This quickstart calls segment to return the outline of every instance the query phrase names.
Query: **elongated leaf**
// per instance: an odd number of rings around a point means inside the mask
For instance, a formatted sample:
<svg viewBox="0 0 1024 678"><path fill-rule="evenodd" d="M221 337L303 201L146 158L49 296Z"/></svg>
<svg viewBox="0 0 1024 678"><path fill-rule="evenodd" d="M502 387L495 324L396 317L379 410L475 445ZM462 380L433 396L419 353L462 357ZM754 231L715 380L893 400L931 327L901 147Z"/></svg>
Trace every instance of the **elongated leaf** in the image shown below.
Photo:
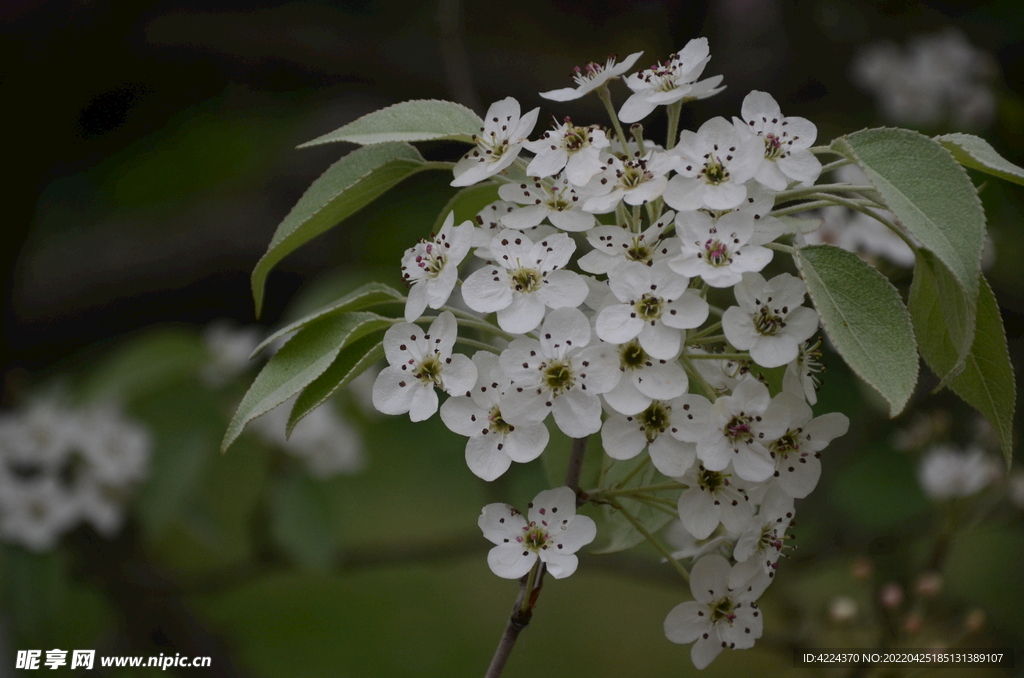
<svg viewBox="0 0 1024 678"><path fill-rule="evenodd" d="M591 553L599 554L613 553L629 549L646 539L620 511L605 504L600 512L604 519L604 524L599 526L598 534L602 536L602 544ZM646 465L622 488L635 488L664 482L668 480L653 467L646 453L628 461L617 462L608 473L607 480L610 484L624 478L641 464ZM663 510L630 496L624 496L617 498L624 510L629 512L647 531L653 534L673 519L672 507L665 505ZM679 491L659 491L653 495L674 502L678 499Z"/></svg>
<svg viewBox="0 0 1024 678"><path fill-rule="evenodd" d="M404 143L388 143L358 149L338 161L313 183L278 227L266 252L256 265L251 277L251 282L257 317L261 312L266 277L275 265L289 253L331 228L406 178L428 167L416 149Z"/></svg>
<svg viewBox="0 0 1024 678"><path fill-rule="evenodd" d="M297 399L291 411L285 435L290 436L296 424L317 407L321 405L339 389L345 386L367 369L384 357L383 332L375 332L345 347L326 371L304 389Z"/></svg>
<svg viewBox="0 0 1024 678"><path fill-rule="evenodd" d="M337 315L327 315L312 322L301 330L272 357L261 371L238 407L224 437L221 447L225 451L238 436L248 422L267 412L302 390L328 369L344 346L376 331L382 330L393 324L395 320L365 312Z"/></svg>
<svg viewBox="0 0 1024 678"><path fill-rule="evenodd" d="M348 142L364 145L401 141L407 142L448 139L473 143L472 137L481 131L484 123L471 109L456 103L437 100L414 100L393 105L366 115L334 131L303 144L299 148L334 142Z"/></svg>
<svg viewBox="0 0 1024 678"><path fill-rule="evenodd" d="M1013 446L1012 423L1015 406L1015 383L1012 365L1009 358L1002 320L996 300L987 282L982 277L978 302L977 325L972 346L961 372L949 380L949 386L955 393L985 416L998 434L1002 451L1008 466L1011 462ZM947 370L956 361L956 352L950 339L939 299L941 285L928 267L916 272L910 299L910 310L920 342L921 353L929 367L938 374Z"/></svg>
<svg viewBox="0 0 1024 678"><path fill-rule="evenodd" d="M954 361L929 362L929 366L941 380L937 390L947 385L948 381L963 370L967 353L962 349L966 345L969 349L974 339L976 320L976 302L966 298L964 291L945 265L929 252L921 251L917 256L914 281L911 288L908 304L922 355L928 361L925 345L941 340L943 347L953 351ZM922 324L920 320L926 313L930 319L933 308L939 310L939 316L929 325ZM926 311L918 312L915 306L924 304Z"/></svg>
<svg viewBox="0 0 1024 678"><path fill-rule="evenodd" d="M387 285L375 282L371 282L364 285L336 300L274 332L259 344L249 358L254 357L272 343L301 329L313 321L326 315L357 311L389 303L404 303L405 299L401 292Z"/></svg>
<svg viewBox="0 0 1024 678"><path fill-rule="evenodd" d="M914 335L909 315L897 291L885 277L854 254L833 246L821 245L799 249L796 259L811 298L821 317L821 323L837 349L851 369L882 395L889 403L891 416L895 416L903 410L915 387L918 373L918 360Z"/></svg>
<svg viewBox="0 0 1024 678"><path fill-rule="evenodd" d="M981 254L984 243L985 217L975 189L966 173L940 143L915 132L899 129L870 129L839 138L833 142L832 147L858 163L884 198L887 205L907 231L945 264L972 301L977 298Z"/></svg>
<svg viewBox="0 0 1024 678"><path fill-rule="evenodd" d="M956 160L962 165L1019 184L1024 184L1024 169L1006 160L985 140L973 135L958 133L936 136L936 140L951 152Z"/></svg>
<svg viewBox="0 0 1024 678"><path fill-rule="evenodd" d="M455 212L454 224L458 225L467 220L471 220L487 205L498 200L498 185L493 183L483 183L463 188L454 195L440 212L431 230L435 233L439 232L448 214L453 211Z"/></svg>

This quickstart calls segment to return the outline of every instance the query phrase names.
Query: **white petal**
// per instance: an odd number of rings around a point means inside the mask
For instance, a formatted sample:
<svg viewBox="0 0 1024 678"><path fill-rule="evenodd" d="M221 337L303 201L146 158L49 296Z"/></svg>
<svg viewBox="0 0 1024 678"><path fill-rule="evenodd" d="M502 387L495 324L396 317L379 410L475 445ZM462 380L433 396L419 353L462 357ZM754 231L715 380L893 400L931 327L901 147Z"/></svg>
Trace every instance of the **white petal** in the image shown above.
<svg viewBox="0 0 1024 678"><path fill-rule="evenodd" d="M418 388L413 388L413 395L409 409L410 419L414 422L423 421L430 418L438 409L438 397L436 392L432 387L422 386Z"/></svg>
<svg viewBox="0 0 1024 678"><path fill-rule="evenodd" d="M630 422L624 416L612 415L605 421L601 431L603 448L611 459L622 460L630 459L640 454L647 445L647 438L635 422Z"/></svg>
<svg viewBox="0 0 1024 678"><path fill-rule="evenodd" d="M687 644L693 642L711 629L710 613L707 605L694 601L689 601L676 606L669 614L664 623L664 629L666 636L670 641L681 644Z"/></svg>
<svg viewBox="0 0 1024 678"><path fill-rule="evenodd" d="M719 511L714 504L712 496L708 493L694 487L681 492L678 502L680 520L684 528L697 539L704 539L711 535L719 523ZM698 590L694 589L695 597ZM691 572L691 582L693 581Z"/></svg>
<svg viewBox="0 0 1024 678"><path fill-rule="evenodd" d="M471 398L463 397L451 397L440 408L440 416L442 420L449 429L457 434L469 437L482 435L483 431L488 427L487 412L479 407Z"/></svg>
<svg viewBox="0 0 1024 678"><path fill-rule="evenodd" d="M461 290L466 305L473 310L483 313L488 313L500 310L509 306L512 302L513 291L509 283L506 270L498 266L488 265L472 273L464 283Z"/></svg>
<svg viewBox="0 0 1024 678"><path fill-rule="evenodd" d="M541 301L548 307L554 309L570 307L574 308L583 303L589 293L589 287L580 275L572 271L564 270L557 270L547 273L544 277L544 285L536 294Z"/></svg>
<svg viewBox="0 0 1024 678"><path fill-rule="evenodd" d="M683 442L666 435L660 435L649 447L650 458L655 467L662 473L670 477L679 477L686 473L693 465L696 459L696 444Z"/></svg>
<svg viewBox="0 0 1024 678"><path fill-rule="evenodd" d="M677 174L668 184L662 196L665 203L682 213L691 212L704 207L704 182L696 178L690 178Z"/></svg>
<svg viewBox="0 0 1024 678"><path fill-rule="evenodd" d="M547 427L542 424L523 424L514 426L514 430L506 434L504 451L514 462L525 463L538 458L548 444L549 434Z"/></svg>
<svg viewBox="0 0 1024 678"><path fill-rule="evenodd" d="M413 284L409 292L407 299L404 316L407 323L412 323L422 315L427 305L427 287L424 281L420 281Z"/></svg>
<svg viewBox="0 0 1024 678"><path fill-rule="evenodd" d="M555 421L561 431L572 438L580 438L598 432L601 427L601 405L598 397L576 390L570 390L554 400L553 411Z"/></svg>
<svg viewBox="0 0 1024 678"><path fill-rule="evenodd" d="M574 308L564 308L552 311L545 320L542 328L541 345L546 355L558 358L563 357L569 348L580 348L585 346L590 342L591 334L590 323L582 312Z"/></svg>
<svg viewBox="0 0 1024 678"><path fill-rule="evenodd" d="M688 387L688 378L683 368L673 360L663 362L657 361L650 367L638 372L633 372L634 380L623 377L623 381L634 381L636 387L643 395L653 399L664 400L670 400L678 397L685 393Z"/></svg>
<svg viewBox="0 0 1024 678"><path fill-rule="evenodd" d="M507 308L499 309L497 313L497 320L499 325L504 331L515 334L524 334L533 330L540 324L544 317L545 306L541 299L535 294L527 294L516 292L512 296L512 302Z"/></svg>
<svg viewBox="0 0 1024 678"><path fill-rule="evenodd" d="M634 383L633 379L624 375L613 389L603 394L605 402L616 411L624 415L635 415L646 409L652 403L652 398L640 392Z"/></svg>
<svg viewBox="0 0 1024 678"><path fill-rule="evenodd" d="M708 603L716 600L729 591L728 580L731 567L725 558L717 554L710 554L702 557L695 563L691 571L690 585L692 594L697 602Z"/></svg>
<svg viewBox="0 0 1024 678"><path fill-rule="evenodd" d="M425 387L420 382L410 375L396 367L388 367L381 371L374 384L372 396L374 407L382 413L395 415L409 412L416 391Z"/></svg>
<svg viewBox="0 0 1024 678"><path fill-rule="evenodd" d="M566 519L572 518L576 512L576 493L568 487L559 487L545 490L537 494L531 505L528 514L528 521L540 524L544 527L551 528Z"/></svg>
<svg viewBox="0 0 1024 678"><path fill-rule="evenodd" d="M593 542L597 533L596 523L589 516L576 515L570 518L562 531L552 533L557 552L564 554L574 553L584 546ZM558 549L557 544L561 544L562 548ZM572 510L575 511L575 505Z"/></svg>
<svg viewBox="0 0 1024 678"><path fill-rule="evenodd" d="M453 354L443 369L442 376L445 391L451 395L468 395L477 381L477 368L470 358L462 354Z"/></svg>
<svg viewBox="0 0 1024 678"><path fill-rule="evenodd" d="M651 357L662 360L668 360L678 356L681 345L681 334L680 330L669 327L663 323L656 321L653 325L649 322L643 324L639 337L640 344Z"/></svg>
<svg viewBox="0 0 1024 678"><path fill-rule="evenodd" d="M496 545L504 544L506 539L512 539L522 534L522 528L527 527L527 521L518 510L507 504L495 503L484 506L478 521L478 525L483 532L483 536Z"/></svg>
<svg viewBox="0 0 1024 678"><path fill-rule="evenodd" d="M490 550L487 557L488 564L496 576L508 579L518 579L528 573L537 559L537 554L526 549L518 543L512 542L496 546Z"/></svg>
<svg viewBox="0 0 1024 678"><path fill-rule="evenodd" d="M578 566L578 556L570 554L561 554L553 552L550 550L545 551L542 559L546 565L546 569L549 574L557 579L568 577L575 572Z"/></svg>
<svg viewBox="0 0 1024 678"><path fill-rule="evenodd" d="M497 449L499 442L499 435L495 434L484 435L468 439L465 451L465 459L470 470L477 476L486 481L493 481L507 471L511 464L511 460L508 455ZM442 405L442 414L444 409Z"/></svg>
<svg viewBox="0 0 1024 678"><path fill-rule="evenodd" d="M625 304L616 304L603 308L597 318L595 328L598 335L602 340L616 344L624 343L636 337L645 326L644 321L637 317L632 306Z"/></svg>

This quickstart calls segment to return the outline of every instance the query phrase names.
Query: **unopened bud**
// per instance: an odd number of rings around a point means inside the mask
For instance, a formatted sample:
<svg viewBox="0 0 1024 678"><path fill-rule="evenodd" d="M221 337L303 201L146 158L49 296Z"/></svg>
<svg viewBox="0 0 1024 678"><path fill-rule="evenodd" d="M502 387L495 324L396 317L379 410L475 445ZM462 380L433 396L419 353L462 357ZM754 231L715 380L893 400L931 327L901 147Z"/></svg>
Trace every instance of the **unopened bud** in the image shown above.
<svg viewBox="0 0 1024 678"><path fill-rule="evenodd" d="M833 599L829 605L828 614L831 621L837 624L841 624L849 622L855 618L858 612L858 607L856 602L851 598L847 596L840 596Z"/></svg>
<svg viewBox="0 0 1024 678"><path fill-rule="evenodd" d="M891 610L895 609L900 606L903 600L904 594L902 587L898 584L894 583L889 583L884 586L879 593L880 601L884 608Z"/></svg>
<svg viewBox="0 0 1024 678"><path fill-rule="evenodd" d="M918 579L916 583L915 589L918 595L930 598L936 596L941 590L943 585L943 581L940 574L936 572L924 572Z"/></svg>

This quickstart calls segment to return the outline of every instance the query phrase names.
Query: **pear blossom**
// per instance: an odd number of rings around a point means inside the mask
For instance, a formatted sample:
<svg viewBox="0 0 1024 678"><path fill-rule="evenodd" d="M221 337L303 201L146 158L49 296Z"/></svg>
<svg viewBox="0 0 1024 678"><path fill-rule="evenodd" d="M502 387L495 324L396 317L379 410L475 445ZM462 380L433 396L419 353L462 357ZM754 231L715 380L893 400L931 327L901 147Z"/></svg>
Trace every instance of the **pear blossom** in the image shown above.
<svg viewBox="0 0 1024 678"><path fill-rule="evenodd" d="M689 41L679 53L671 55L664 64L658 64L628 76L625 81L633 93L623 104L619 112L619 120L628 123L639 121L654 111L657 106L690 100L706 98L725 88L717 88L723 76L716 76L696 83L710 59L707 38L698 38Z"/></svg>
<svg viewBox="0 0 1024 678"><path fill-rule="evenodd" d="M590 517L576 514L576 493L567 486L541 491L529 505L527 516L508 504L496 503L485 506L478 521L484 537L496 545L488 554L487 560L492 571L501 578L517 579L527 574L539 559L553 577L560 579L570 576L578 568L578 558L575 554L580 548L592 542L596 536L596 524Z"/></svg>
<svg viewBox="0 0 1024 678"><path fill-rule="evenodd" d="M768 408L773 404L767 387L759 381L748 379L740 382L729 396L721 396L712 404L704 397L693 394L682 395L685 400L684 408L689 416L679 422L680 438L697 443L697 456L710 471L721 471L731 464L738 476L746 481L761 482L772 476L775 466L766 444L778 438L785 432L785 421Z"/></svg>
<svg viewBox="0 0 1024 678"><path fill-rule="evenodd" d="M747 195L746 182L752 178L760 168L764 155L764 145L759 139L739 130L725 118L717 117L705 122L696 133L685 129L680 135L679 143L670 153L676 156L675 167L678 172L669 183L664 193L664 201L676 210L686 211L707 208L713 210L729 210L739 207Z"/></svg>
<svg viewBox="0 0 1024 678"><path fill-rule="evenodd" d="M764 415L777 418L783 433L773 440L766 443L775 466L773 476L777 485L789 496L795 498L805 498L814 488L821 476L820 453L832 440L845 434L849 427L849 420L843 413L833 412L814 417L811 409L799 392L784 391L772 400L769 414Z"/></svg>
<svg viewBox="0 0 1024 678"><path fill-rule="evenodd" d="M386 331L383 342L386 357L389 364L378 376L373 389L373 401L376 408L384 414L409 414L412 421L422 421L433 415L439 409L435 386L450 394L465 394L471 390L477 379L477 369L468 356L452 353L457 334L457 324L453 313L445 311L434 320L426 332L412 323L397 323Z"/></svg>
<svg viewBox="0 0 1024 678"><path fill-rule="evenodd" d="M410 323L419 318L427 307L437 309L446 304L458 279L458 266L468 253L473 241L474 228L470 220L454 227L454 212L449 212L438 234L431 240L422 240L403 255L401 270L403 279L410 287L405 309L405 320Z"/></svg>
<svg viewBox="0 0 1024 678"><path fill-rule="evenodd" d="M721 523L730 532L739 533L744 529L749 519L754 513L754 506L748 493L746 484L735 475L729 467L716 471L709 469L699 460L681 476L674 479L688 487L681 492L677 504L680 520L685 529L698 539L704 539L711 535ZM685 415L690 414L684 406L679 408Z"/></svg>
<svg viewBox="0 0 1024 678"><path fill-rule="evenodd" d="M653 400L671 400L685 393L688 387L688 377L682 367L675 359L675 355L668 359L655 359L646 353L637 338L620 344L617 348L621 378L614 388L603 394L606 403L614 410L625 415L638 414L650 406Z"/></svg>
<svg viewBox="0 0 1024 678"><path fill-rule="evenodd" d="M754 90L744 98L741 109L742 120L734 120L737 126L747 130L764 142L763 159L754 177L759 182L776 191L784 190L791 181L813 183L821 173L822 164L809 150L816 138L817 130L814 124L802 117L783 117L779 105L770 94Z"/></svg>
<svg viewBox="0 0 1024 678"><path fill-rule="evenodd" d="M731 344L741 350L749 350L754 361L766 368L779 367L797 359L800 345L818 330L818 313L814 310L802 305L807 286L798 278L787 273L780 274L768 282L758 273L747 272L733 290L740 305L727 308L722 319L724 333Z"/></svg>
<svg viewBox="0 0 1024 678"><path fill-rule="evenodd" d="M643 155L636 154L624 160L614 156L607 157L602 172L594 176L586 187L590 194L582 205L585 211L600 214L614 211L619 202L623 201L630 205L640 205L654 200L660 196L668 184L668 180L665 175L672 169L672 159L666 154L652 149Z"/></svg>
<svg viewBox="0 0 1024 678"><path fill-rule="evenodd" d="M568 436L578 438L597 432L601 427L601 403L599 395L612 389L621 377L617 358L609 344L590 345L591 325L582 312L575 308L562 308L550 312L539 330L540 340L524 338L514 340L501 355L499 362L502 370L512 381L513 390L507 393L502 402L502 414L505 421L517 425L541 422L552 412L557 425Z"/></svg>
<svg viewBox="0 0 1024 678"><path fill-rule="evenodd" d="M678 250L679 244L678 239L665 237L666 230L672 225L675 212L669 210L664 213L659 220L639 233L632 232L625 224L620 226L600 225L588 232L587 239L594 249L578 259L579 269L596 274L607 274L617 266L624 262L637 262L649 266L659 260L674 256Z"/></svg>
<svg viewBox="0 0 1024 678"><path fill-rule="evenodd" d="M477 368L477 382L469 395L449 398L440 408L441 418L451 431L469 437L465 451L466 462L474 474L489 482L503 474L513 462L525 463L536 459L547 446L549 435L547 428L541 423L513 425L504 420L501 409L502 399L511 389L511 380L501 371L497 355L481 350L472 359Z"/></svg>
<svg viewBox="0 0 1024 678"><path fill-rule="evenodd" d="M824 367L821 361L822 355L820 348L822 340L818 339L813 345L808 342L802 343L798 349L797 358L788 364L783 379L783 390L798 393L802 392L807 402L811 405L817 404L817 391L820 385L817 375L824 371Z"/></svg>
<svg viewBox="0 0 1024 678"><path fill-rule="evenodd" d="M473 137L476 146L454 165L453 172L455 179L451 182L451 186L469 186L494 175L511 165L519 153L524 142L535 126L539 111L538 107L520 117L520 104L512 97L507 97L491 105L486 114L481 134Z"/></svg>
<svg viewBox="0 0 1024 678"><path fill-rule="evenodd" d="M761 504L757 515L752 517L736 542L733 555L738 564L730 574L730 586L765 576L773 579L778 560L785 546L786 532L793 525L795 512L793 498L778 488L773 486L767 492Z"/></svg>
<svg viewBox="0 0 1024 678"><path fill-rule="evenodd" d="M589 288L577 273L561 269L568 263L576 244L565 234L552 235L535 244L521 232L506 229L494 237L489 248L494 258L483 268L470 275L462 287L463 299L469 308L482 313L497 312L498 325L507 332L521 334L534 330L544 317L546 307L554 309L579 306L587 296Z"/></svg>
<svg viewBox="0 0 1024 678"><path fill-rule="evenodd" d="M524 146L536 155L526 168L529 176L542 178L555 175L564 170L565 177L575 186L584 186L596 174L600 172L603 164L600 155L601 150L609 147L610 143L604 131L595 125L583 127L573 125L570 118L566 117L563 123L544 133L538 140L525 142Z"/></svg>
<svg viewBox="0 0 1024 678"><path fill-rule="evenodd" d="M310 475L319 479L325 479L340 475L349 475L359 473L366 465L362 436L356 426L341 416L337 407L330 401L316 408L296 423L290 435L285 435L292 408L297 398L293 397L253 422L255 429L266 441L302 461Z"/></svg>
<svg viewBox="0 0 1024 678"><path fill-rule="evenodd" d="M693 366L708 385L714 390L716 395L723 395L730 391L742 380L753 378L750 367L754 364L748 359L722 359L700 358L691 361ZM700 347L687 347L684 354L701 356L714 354Z"/></svg>
<svg viewBox="0 0 1024 678"><path fill-rule="evenodd" d="M717 554L707 554L696 562L691 573L690 585L694 600L680 604L669 613L664 624L665 635L672 642L683 644L693 643L691 658L697 670L705 668L720 654L723 648L748 649L761 637L764 623L756 602L766 587L766 582L748 583L735 588L730 585L731 567L725 558Z"/></svg>
<svg viewBox="0 0 1024 678"><path fill-rule="evenodd" d="M930 449L922 459L918 471L918 479L926 494L934 500L942 500L973 495L997 479L1000 474L1000 464L977 447L962 451L946 445L939 445Z"/></svg>
<svg viewBox="0 0 1024 678"><path fill-rule="evenodd" d="M631 459L648 447L652 462L659 471L668 476L681 476L689 470L696 458L695 444L682 441L676 437L678 430L673 424L673 412L682 402L653 400L647 408L638 414L629 416L612 413L602 426L602 446L609 457L620 460Z"/></svg>
<svg viewBox="0 0 1024 678"><path fill-rule="evenodd" d="M262 332L256 327L242 327L227 320L217 320L203 328L202 339L208 353L208 359L201 369L200 375L204 383L214 388L220 387L247 370L253 363L249 361L250 356L262 340Z"/></svg>
<svg viewBox="0 0 1024 678"><path fill-rule="evenodd" d="M473 240L474 255L481 259L492 259L493 255L490 250L490 245L495 235L509 227L503 225L502 218L521 208L516 203L500 200L488 204L473 218L477 225L474 229ZM554 227L548 224L542 223L532 227L519 229L535 242L558 232Z"/></svg>
<svg viewBox="0 0 1024 678"><path fill-rule="evenodd" d="M0 485L4 490L0 497L0 540L21 545L34 552L45 552L53 549L62 534L71 529L79 520L78 505L54 475L45 475L15 483Z"/></svg>
<svg viewBox="0 0 1024 678"><path fill-rule="evenodd" d="M696 290L688 289L689 279L678 275L670 269L666 261L650 267L634 263L619 267L609 274L609 287L620 303L607 306L597 315L596 332L600 338L611 343L620 344L638 336L641 347L654 358L669 360L679 355L682 340L680 330L698 327L708 318L709 306Z"/></svg>
<svg viewBox="0 0 1024 678"><path fill-rule="evenodd" d="M672 269L683 276L699 277L710 286L718 288L730 287L740 282L744 273L761 270L773 259L773 251L754 242L755 221L752 215L740 210L733 210L719 217L715 217L703 211L680 212L676 217L676 227L681 244L681 253L669 261Z"/></svg>
<svg viewBox="0 0 1024 678"><path fill-rule="evenodd" d="M550 187L539 181L517 184L509 183L501 185L498 192L502 200L526 206L516 208L501 218L501 222L505 227L519 230L536 226L546 218L556 227L566 231L585 231L594 226L595 220L593 215L582 210L581 198L587 194L580 188L574 187L565 176L560 175L554 178Z"/></svg>
<svg viewBox="0 0 1024 678"><path fill-rule="evenodd" d="M642 51L628 55L621 63L616 63L617 59L615 55L609 56L604 65L593 62L589 62L583 69L575 66L573 77L577 87L563 88L540 93L541 96L547 99L562 102L578 99L624 73L629 70L643 53Z"/></svg>

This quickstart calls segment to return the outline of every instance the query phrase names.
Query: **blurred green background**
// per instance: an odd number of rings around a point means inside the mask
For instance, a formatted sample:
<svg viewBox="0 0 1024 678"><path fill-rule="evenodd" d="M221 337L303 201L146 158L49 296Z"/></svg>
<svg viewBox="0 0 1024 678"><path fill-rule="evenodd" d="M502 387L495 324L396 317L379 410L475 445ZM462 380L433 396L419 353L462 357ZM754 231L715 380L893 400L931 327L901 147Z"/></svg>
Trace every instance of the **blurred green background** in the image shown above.
<svg viewBox="0 0 1024 678"><path fill-rule="evenodd" d="M858 47L882 37L898 41L954 26L998 61L995 120L979 132L1011 161L1024 165L1024 12L1018 2L775 0L597 2L525 1L501 8L475 3L159 1L95 0L7 0L0 7L4 104L9 153L3 256L3 407L16 408L33 390L58 381L78 394L112 387L154 432L155 460L125 531L109 542L82 527L44 556L3 545L0 560L0 676L10 675L15 649L61 647L96 648L109 654L211 654L216 676L481 676L502 630L517 587L490 574L475 518L491 500L524 504L547 483L539 460L488 486L465 469L461 440L435 420L422 425L364 414L348 399L338 405L364 432L368 469L357 475L318 482L251 435L222 457L216 447L247 378L213 395L199 383L200 328L218 317L254 323L248 276L279 222L313 179L349 149L335 144L295 151L295 146L392 102L418 98L454 99L479 110L508 95L548 116L604 123L596 98L553 106L536 93L567 85L572 66L644 49L639 66L664 58L694 36L709 37L713 57L706 74L724 74L727 91L684 110L683 127L694 129L711 115L734 115L750 89L770 91L787 112L816 122L821 144L842 133L884 123L873 99L850 82L850 62ZM925 614L936 638L954 639L971 609L985 612L984 643L1014 648L1024 666L1024 519L1005 502L946 540L944 510L924 497L915 480L916 457L893 448L892 431L913 418L890 423L834 356L817 412L840 410L851 416L851 433L826 451L822 484L798 506L798 542L765 600L766 635L754 650L724 654L701 675L846 675L792 668L792 646L870 645L898 623L875 603L880 585L898 581L907 591L939 550L946 588ZM644 550L637 554L583 557L578 575L546 585L537 614L508 665L507 676L694 675L688 649L665 641L661 626L667 611L690 596L686 584ZM282 263L270 277L262 328L269 330L302 305L373 277L396 284L400 253L428 231L453 190L446 175L420 175ZM1024 366L1024 189L990 181L982 191L997 255L988 276L999 299L1015 367ZM926 375L911 408L952 411L951 439L970 437L968 412L947 394L928 395L935 381ZM838 595L857 603L853 619L833 615ZM452 159L459 149L438 143L424 148L434 158ZM648 136L664 136L664 118L654 115ZM1012 675L950 670L935 675Z"/></svg>

